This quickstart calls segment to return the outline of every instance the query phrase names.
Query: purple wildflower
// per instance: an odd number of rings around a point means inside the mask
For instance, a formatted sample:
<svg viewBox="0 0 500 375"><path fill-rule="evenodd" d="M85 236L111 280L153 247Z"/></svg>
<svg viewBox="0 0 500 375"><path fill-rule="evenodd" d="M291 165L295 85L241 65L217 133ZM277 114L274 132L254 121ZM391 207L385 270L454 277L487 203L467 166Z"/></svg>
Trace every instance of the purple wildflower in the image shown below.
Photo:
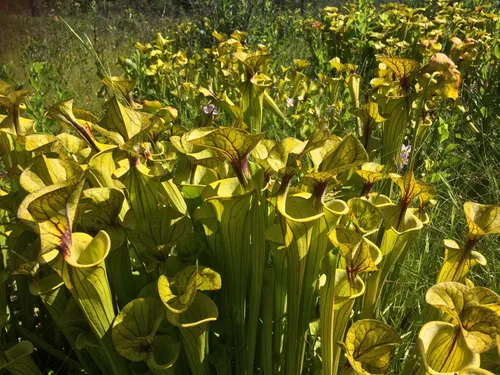
<svg viewBox="0 0 500 375"><path fill-rule="evenodd" d="M406 145L403 144L401 148L401 151L399 156L398 165L398 169L402 169L404 166L408 165L409 161L409 157L412 147L411 149L411 145L406 146Z"/></svg>
<svg viewBox="0 0 500 375"><path fill-rule="evenodd" d="M216 108L214 104L210 104L207 106L203 106L202 109L204 113L208 115L211 114L215 118L217 118L219 114L218 113L217 106Z"/></svg>

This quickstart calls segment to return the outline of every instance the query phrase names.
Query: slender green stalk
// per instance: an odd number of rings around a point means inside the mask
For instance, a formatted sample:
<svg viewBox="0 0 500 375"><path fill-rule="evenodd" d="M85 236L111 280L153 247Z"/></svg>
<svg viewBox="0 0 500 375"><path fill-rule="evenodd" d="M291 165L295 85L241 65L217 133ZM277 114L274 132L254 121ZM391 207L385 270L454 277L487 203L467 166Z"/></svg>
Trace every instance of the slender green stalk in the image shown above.
<svg viewBox="0 0 500 375"><path fill-rule="evenodd" d="M337 262L338 252L331 252L322 259L322 270L326 276L326 281L321 290L320 315L320 333L322 340L322 354L323 362L322 373L325 375L330 375L335 373L336 369L336 360L334 353L336 343L333 343L335 316L335 311L334 307L335 301L335 277Z"/></svg>
<svg viewBox="0 0 500 375"><path fill-rule="evenodd" d="M264 276L265 258L266 251L265 246L265 224L266 220L265 213L266 208L261 197L259 189L257 187L253 200L249 215L250 233L251 233L250 242L250 247L248 250L251 254L251 258L250 262L251 266L250 295L248 320L246 352L247 357L246 374L254 374L254 366L258 327L262 289Z"/></svg>
<svg viewBox="0 0 500 375"><path fill-rule="evenodd" d="M273 374L273 320L273 307L275 274L272 268L265 269L264 278L264 285L262 297L262 360L264 375Z"/></svg>
<svg viewBox="0 0 500 375"><path fill-rule="evenodd" d="M102 70L102 71L106 73L106 75L111 76L111 72L106 70L102 61L93 46L91 41L90 40L86 34L85 36L88 42L85 42L71 26L61 17L61 19L63 22L75 36L80 42L88 52L92 54L100 66Z"/></svg>

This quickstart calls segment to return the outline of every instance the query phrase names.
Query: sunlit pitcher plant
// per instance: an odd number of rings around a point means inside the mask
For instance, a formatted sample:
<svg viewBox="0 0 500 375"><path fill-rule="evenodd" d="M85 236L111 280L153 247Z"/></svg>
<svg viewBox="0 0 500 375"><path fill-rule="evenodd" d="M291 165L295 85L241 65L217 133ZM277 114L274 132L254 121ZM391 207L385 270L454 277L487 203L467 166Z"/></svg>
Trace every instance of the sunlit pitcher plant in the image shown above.
<svg viewBox="0 0 500 375"><path fill-rule="evenodd" d="M14 374L41 374L30 354L44 340L15 342L8 334L20 319L30 329L28 316L35 308L48 314L74 350L76 366L97 374L300 374L304 373L376 375L388 372L391 356L401 342L398 332L383 321L382 293L394 269L401 266L417 236L428 222L435 196L432 186L418 179L414 171L417 147L400 157L405 138L414 146L421 141L422 114L429 101L453 99L460 81L458 71L443 56L434 56L424 68L412 60L382 56L371 99L364 104L359 97L359 82L353 72L347 82L359 119L357 131L332 134L328 125L319 121L304 138L269 139L261 128L266 109L280 118L285 116L269 92L273 80L264 74L267 55L264 47L254 53L238 47L237 33L230 48L236 48L231 61L217 60L238 87L238 105L219 92L205 88L200 94L211 98L225 115L224 126L180 126L177 109L157 102L134 100L134 82L120 76L103 79L110 96L102 119L74 106L72 99L50 107L45 115L62 125L59 134L34 132L34 122L22 116L26 93L1 83L0 101L6 112L0 116L0 135L2 175L0 193L2 252L1 304L2 342L0 367ZM423 374L493 374L481 368L481 356L498 357L500 297L488 288L475 287L467 277L474 264L486 265L486 259L474 249L482 237L500 232L500 207L467 202L464 207L469 229L464 245L447 239L443 266L436 284L427 292L426 301L440 311L419 332L417 345L420 361L407 369ZM17 317L8 298L12 284L29 295ZM309 88L299 73L293 73L299 88ZM171 56L175 63L183 66L184 56Z"/></svg>

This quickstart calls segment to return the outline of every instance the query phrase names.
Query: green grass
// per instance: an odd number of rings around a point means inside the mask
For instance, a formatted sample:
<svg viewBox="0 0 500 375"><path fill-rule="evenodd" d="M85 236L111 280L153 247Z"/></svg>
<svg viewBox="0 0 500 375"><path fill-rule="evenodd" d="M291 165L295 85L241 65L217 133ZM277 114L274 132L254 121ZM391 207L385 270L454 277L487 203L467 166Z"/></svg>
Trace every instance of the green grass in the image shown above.
<svg viewBox="0 0 500 375"><path fill-rule="evenodd" d="M60 18L48 16L37 17L9 15L0 15L3 36L0 40L0 78L19 84L24 88L34 90L29 86L30 68L34 62L46 63L43 85L47 86L54 83L62 90L68 90L81 107L102 114L102 100L97 96L101 85L99 77L99 67L95 59ZM129 19L125 17L118 17L107 19L95 15L87 14L80 17L71 17L64 19L85 42L87 37L103 63L106 73L121 74L121 69L115 64L120 56L132 54L136 40L148 40L168 25L169 21L153 20L140 17L136 19ZM45 97L45 104L48 106L54 103L57 96L54 86Z"/></svg>

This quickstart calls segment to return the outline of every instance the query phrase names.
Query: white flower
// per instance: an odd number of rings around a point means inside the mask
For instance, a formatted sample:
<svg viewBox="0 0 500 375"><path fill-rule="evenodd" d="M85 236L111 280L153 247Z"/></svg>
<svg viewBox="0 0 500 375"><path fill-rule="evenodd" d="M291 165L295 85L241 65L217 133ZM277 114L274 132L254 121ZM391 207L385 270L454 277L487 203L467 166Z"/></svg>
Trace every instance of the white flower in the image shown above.
<svg viewBox="0 0 500 375"><path fill-rule="evenodd" d="M286 107L289 108L294 106L294 99L292 98L286 98Z"/></svg>

